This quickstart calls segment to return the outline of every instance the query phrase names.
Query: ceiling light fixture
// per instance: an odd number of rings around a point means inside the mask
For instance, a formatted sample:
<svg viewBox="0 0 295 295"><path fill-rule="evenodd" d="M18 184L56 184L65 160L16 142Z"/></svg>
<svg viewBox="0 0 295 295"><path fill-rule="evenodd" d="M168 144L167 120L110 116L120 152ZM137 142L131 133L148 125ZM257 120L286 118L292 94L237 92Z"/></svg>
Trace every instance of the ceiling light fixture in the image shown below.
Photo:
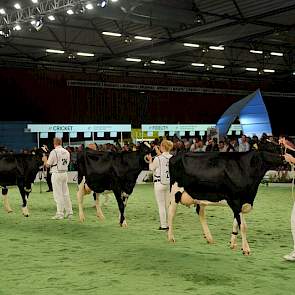
<svg viewBox="0 0 295 295"><path fill-rule="evenodd" d="M5 38L9 38L11 35L11 29L7 28L9 27L5 27L1 29L0 32L0 36L4 37Z"/></svg>
<svg viewBox="0 0 295 295"><path fill-rule="evenodd" d="M46 50L47 53L49 53L62 54L66 51L62 50L48 49L47 49Z"/></svg>
<svg viewBox="0 0 295 295"><path fill-rule="evenodd" d="M33 4L38 4L38 0L31 0Z"/></svg>
<svg viewBox="0 0 295 295"><path fill-rule="evenodd" d="M151 37L137 36L135 36L134 39L141 40L150 41L153 39Z"/></svg>
<svg viewBox="0 0 295 295"><path fill-rule="evenodd" d="M263 51L259 50L250 50L250 53L257 54L263 54Z"/></svg>
<svg viewBox="0 0 295 295"><path fill-rule="evenodd" d="M272 69L263 69L263 72L269 73L273 73L276 71Z"/></svg>
<svg viewBox="0 0 295 295"><path fill-rule="evenodd" d="M21 8L20 4L19 3L15 3L17 4L14 4L14 8L18 10L22 9Z"/></svg>
<svg viewBox="0 0 295 295"><path fill-rule="evenodd" d="M124 60L131 62L141 62L141 59L137 58L127 58Z"/></svg>
<svg viewBox="0 0 295 295"><path fill-rule="evenodd" d="M71 9L69 9L66 11L68 15L73 15L74 13L75 12Z"/></svg>
<svg viewBox="0 0 295 295"><path fill-rule="evenodd" d="M78 56L89 57L94 57L94 54L93 53L89 53L79 52L77 54Z"/></svg>
<svg viewBox="0 0 295 295"><path fill-rule="evenodd" d="M35 19L34 18L31 22L31 25L37 30L35 31L40 31L42 28L44 23L43 22L43 17L41 16L36 16Z"/></svg>
<svg viewBox="0 0 295 295"><path fill-rule="evenodd" d="M85 7L87 8L85 9L92 10L94 8L92 3L87 3Z"/></svg>
<svg viewBox="0 0 295 295"><path fill-rule="evenodd" d="M160 60L151 60L151 63L155 64L159 64L163 65L167 62Z"/></svg>
<svg viewBox="0 0 295 295"><path fill-rule="evenodd" d="M199 67L203 67L206 65L202 63L191 63L192 66Z"/></svg>
<svg viewBox="0 0 295 295"><path fill-rule="evenodd" d="M224 50L224 46L222 45L218 46L209 46L209 49L216 50L222 50L220 51Z"/></svg>
<svg viewBox="0 0 295 295"><path fill-rule="evenodd" d="M13 28L14 31L20 31L22 29L20 25L18 24L16 24Z"/></svg>
<svg viewBox="0 0 295 295"><path fill-rule="evenodd" d="M277 56L278 56L282 57L284 54L280 52L270 52L270 55Z"/></svg>
<svg viewBox="0 0 295 295"><path fill-rule="evenodd" d="M97 2L97 6L103 8L105 8L107 6L108 2L108 0L98 0Z"/></svg>
<svg viewBox="0 0 295 295"><path fill-rule="evenodd" d="M6 13L5 9L1 8L0 10L0 14L3 15L7 14Z"/></svg>
<svg viewBox="0 0 295 295"><path fill-rule="evenodd" d="M74 13L77 14L83 14L85 12L85 8L82 3L77 3L74 7Z"/></svg>
<svg viewBox="0 0 295 295"><path fill-rule="evenodd" d="M222 69L226 67L223 65L217 65L213 64L212 67L213 68L218 68Z"/></svg>
<svg viewBox="0 0 295 295"><path fill-rule="evenodd" d="M54 15L49 15L48 18L50 21L54 21L55 19Z"/></svg>
<svg viewBox="0 0 295 295"><path fill-rule="evenodd" d="M107 32L105 31L101 33L104 35L111 36L120 37L123 35L121 33Z"/></svg>
<svg viewBox="0 0 295 295"><path fill-rule="evenodd" d="M189 43L183 43L184 46L189 47L193 47L197 48L201 46L199 44Z"/></svg>
<svg viewBox="0 0 295 295"><path fill-rule="evenodd" d="M252 72L256 71L255 72L259 70L256 68L255 68L248 67L244 69L247 71L254 71Z"/></svg>

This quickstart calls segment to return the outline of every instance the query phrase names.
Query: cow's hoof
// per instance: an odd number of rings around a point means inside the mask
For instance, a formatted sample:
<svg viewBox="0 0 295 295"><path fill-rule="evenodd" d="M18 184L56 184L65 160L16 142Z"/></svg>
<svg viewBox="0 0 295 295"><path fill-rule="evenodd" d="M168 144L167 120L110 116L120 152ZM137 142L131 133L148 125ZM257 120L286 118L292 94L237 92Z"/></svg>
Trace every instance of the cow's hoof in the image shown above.
<svg viewBox="0 0 295 295"><path fill-rule="evenodd" d="M250 251L243 251L243 255L246 256L250 256Z"/></svg>
<svg viewBox="0 0 295 295"><path fill-rule="evenodd" d="M25 207L22 208L22 213L25 217L29 217L29 212L27 208Z"/></svg>
<svg viewBox="0 0 295 295"><path fill-rule="evenodd" d="M79 219L81 223L85 222L85 216L79 216Z"/></svg>
<svg viewBox="0 0 295 295"><path fill-rule="evenodd" d="M96 215L97 217L100 221L104 221L105 219L104 215L102 214L98 214Z"/></svg>
<svg viewBox="0 0 295 295"><path fill-rule="evenodd" d="M230 248L233 250L237 250L238 245L236 244L230 244Z"/></svg>
<svg viewBox="0 0 295 295"><path fill-rule="evenodd" d="M121 227L126 228L128 227L127 222L126 223L125 219L121 225Z"/></svg>
<svg viewBox="0 0 295 295"><path fill-rule="evenodd" d="M14 210L11 209L7 210L7 213L12 213L13 211Z"/></svg>
<svg viewBox="0 0 295 295"><path fill-rule="evenodd" d="M214 242L214 240L212 239L206 239L208 244L213 244Z"/></svg>
<svg viewBox="0 0 295 295"><path fill-rule="evenodd" d="M175 243L176 241L174 236L169 234L168 235L168 241L171 243Z"/></svg>

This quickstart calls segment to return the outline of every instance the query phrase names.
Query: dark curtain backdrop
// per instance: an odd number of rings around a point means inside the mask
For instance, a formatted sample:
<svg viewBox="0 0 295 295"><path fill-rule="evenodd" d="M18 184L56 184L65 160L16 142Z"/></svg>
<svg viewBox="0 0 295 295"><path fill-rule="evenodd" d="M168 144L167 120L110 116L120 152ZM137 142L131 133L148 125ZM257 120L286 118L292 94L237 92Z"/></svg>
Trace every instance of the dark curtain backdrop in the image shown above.
<svg viewBox="0 0 295 295"><path fill-rule="evenodd" d="M215 123L226 109L234 102L242 98L230 95L224 95L165 92L149 92L141 93L139 91L75 87L68 87L66 81L72 79L117 82L138 83L162 85L189 86L247 90L251 92L259 88L263 91L275 91L290 92L294 91L292 84L278 85L271 81L265 82L256 81L244 83L233 81L195 80L174 80L170 78L158 78L96 75L90 74L61 72L44 70L8 69L0 69L1 109L1 120L8 120L15 121L26 120L38 123L132 123L133 127L138 127L143 123ZM286 133L295 135L294 121L295 103L294 99L286 98L264 97L270 116L274 133Z"/></svg>

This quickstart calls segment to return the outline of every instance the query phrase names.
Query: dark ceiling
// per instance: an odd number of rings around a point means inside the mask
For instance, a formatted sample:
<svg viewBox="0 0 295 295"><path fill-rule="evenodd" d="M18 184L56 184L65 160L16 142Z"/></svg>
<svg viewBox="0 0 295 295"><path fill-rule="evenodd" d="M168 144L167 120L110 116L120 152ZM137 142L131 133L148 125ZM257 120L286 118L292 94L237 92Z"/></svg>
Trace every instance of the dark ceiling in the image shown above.
<svg viewBox="0 0 295 295"><path fill-rule="evenodd" d="M110 0L105 8L97 7L97 1L53 0L39 1L40 11L44 18L44 25L40 31L33 29L28 18L22 23L26 11L18 20L23 30L13 31L9 38L0 37L0 66L14 66L29 67L34 66L51 67L73 70L85 70L94 71L101 70L175 73L177 75L198 75L230 77L238 77L248 79L264 78L269 79L287 79L293 76L294 66L295 16L295 0L181 0L119 0L115 3ZM82 14L67 15L66 10L71 7L74 9L78 2L85 4L92 1L94 10L87 10ZM2 0L0 4L12 18L16 11L12 6L12 1ZM21 7L34 7L30 0L19 0ZM14 27L13 18L6 26L3 15L0 28ZM66 52L63 54L48 54L45 49L58 49ZM121 37L102 35L104 31L120 33ZM77 52L94 53L93 57L76 56ZM152 41L136 40L135 36L151 37ZM141 59L141 62L127 62L126 57ZM184 43L198 44L199 48L185 47ZM224 50L208 49L213 45L218 46L223 45ZM250 49L263 51L263 55L250 53ZM165 61L164 65L150 63L153 60ZM55 20L51 21L47 18L49 14L54 14ZM257 68L256 72L246 71L248 67ZM273 56L271 52L283 53L283 56ZM201 67L193 67L192 63L205 64ZM264 72L263 69L275 70L274 73ZM221 65L225 68L216 68L211 65ZM52 9L51 3L55 3L55 10Z"/></svg>

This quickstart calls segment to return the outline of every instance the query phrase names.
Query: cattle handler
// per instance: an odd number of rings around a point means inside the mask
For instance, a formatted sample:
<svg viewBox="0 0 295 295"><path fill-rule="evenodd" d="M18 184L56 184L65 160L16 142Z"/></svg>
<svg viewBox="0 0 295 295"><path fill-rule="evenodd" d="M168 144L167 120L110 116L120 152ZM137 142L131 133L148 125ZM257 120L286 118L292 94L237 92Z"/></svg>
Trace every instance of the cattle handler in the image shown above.
<svg viewBox="0 0 295 295"><path fill-rule="evenodd" d="M57 137L53 139L54 149L50 153L46 166L50 168L50 173L52 173L52 180L53 194L57 209L55 215L51 218L57 220L66 218L71 220L73 213L72 206L67 182L68 180L67 172L70 161L70 155L68 151L62 147L62 140Z"/></svg>
<svg viewBox="0 0 295 295"><path fill-rule="evenodd" d="M170 183L169 164L169 160L172 156L170 153L173 147L173 142L166 140L162 140L160 147L160 152L157 147L155 152L159 155L155 157L154 161L152 160L152 156L148 154L149 165L149 169L153 171L153 176L155 197L158 205L160 221L160 225L159 230L168 230L168 209L170 201Z"/></svg>
<svg viewBox="0 0 295 295"><path fill-rule="evenodd" d="M291 215L291 229L293 240L294 245L294 249L291 253L284 256L284 259L288 261L295 261L295 201L294 203ZM286 139L285 136L280 136L279 143L285 147L285 151L289 151L288 150L293 154L295 150L293 143ZM285 160L291 164L295 165L295 158L290 154L286 152L284 155Z"/></svg>

